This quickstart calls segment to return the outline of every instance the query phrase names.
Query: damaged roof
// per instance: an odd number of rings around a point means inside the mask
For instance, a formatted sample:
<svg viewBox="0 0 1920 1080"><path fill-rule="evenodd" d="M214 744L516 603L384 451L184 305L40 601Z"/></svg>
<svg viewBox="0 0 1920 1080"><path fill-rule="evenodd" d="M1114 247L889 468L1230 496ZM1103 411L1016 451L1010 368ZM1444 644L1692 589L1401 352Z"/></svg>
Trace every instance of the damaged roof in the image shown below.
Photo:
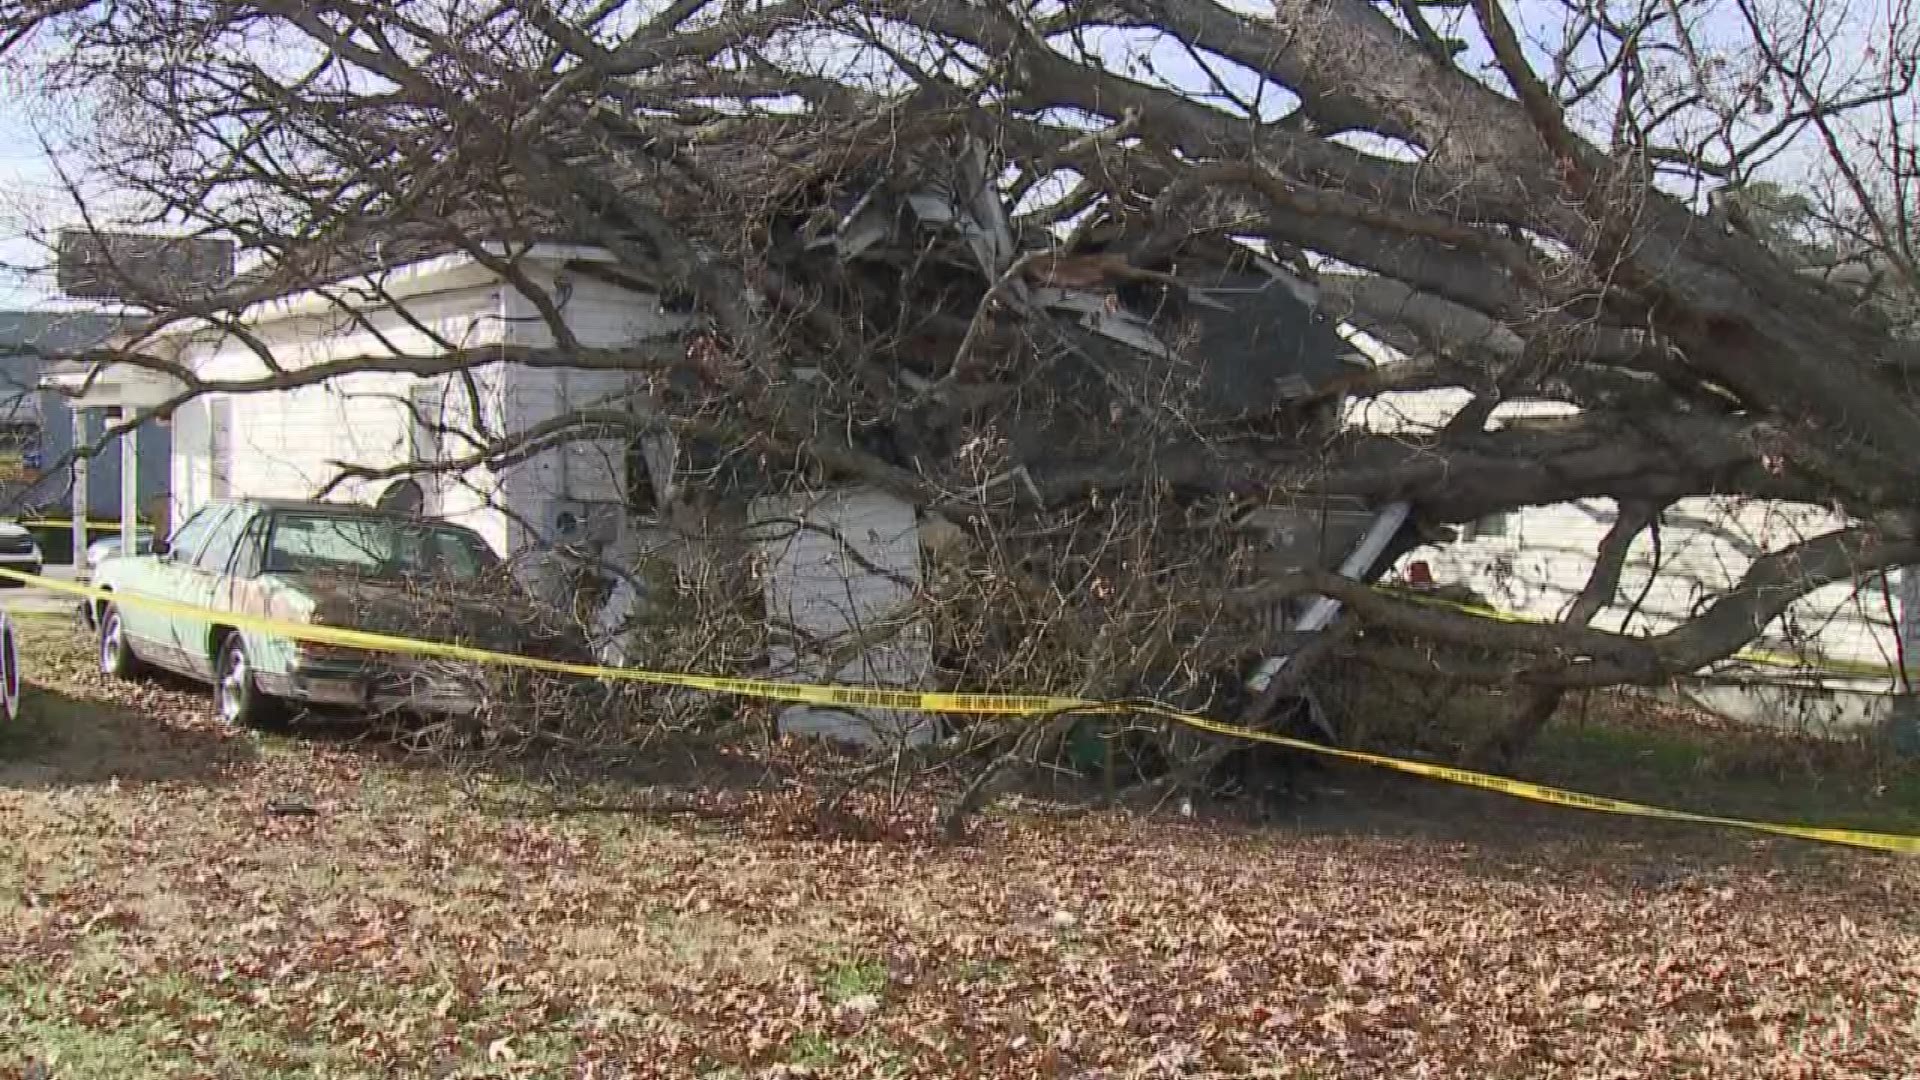
<svg viewBox="0 0 1920 1080"><path fill-rule="evenodd" d="M1133 265L1122 252L1134 246L1125 232L1106 234L1097 245L1022 249L1008 208L988 172L987 156L977 143L966 140L941 163L916 162L904 184L888 173L844 190L808 219L802 238L807 251L829 252L844 262L884 260L921 248L909 233L942 233L1007 306L1029 318L1045 318L1072 336L1096 338L1122 348L1100 350L1111 363L1117 355L1135 386L1176 378L1185 385L1184 406L1206 420L1231 420L1265 413L1321 392L1340 375L1369 362L1339 334L1336 321L1319 307L1316 287L1249 248L1234 244L1228 258L1206 250L1177 250L1163 268Z"/></svg>

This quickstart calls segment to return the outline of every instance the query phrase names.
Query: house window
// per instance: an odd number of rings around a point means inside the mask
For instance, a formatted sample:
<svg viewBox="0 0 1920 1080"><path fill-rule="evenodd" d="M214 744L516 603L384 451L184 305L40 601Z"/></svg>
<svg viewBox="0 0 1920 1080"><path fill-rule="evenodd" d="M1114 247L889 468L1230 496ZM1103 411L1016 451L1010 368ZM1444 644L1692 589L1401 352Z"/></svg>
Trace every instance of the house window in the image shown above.
<svg viewBox="0 0 1920 1080"><path fill-rule="evenodd" d="M476 467L485 471L490 465L484 454L492 449L483 420L484 405L471 381L454 383L441 378L418 381L408 389L408 407L411 414L407 448L411 464L422 467L481 458ZM415 473L416 499L405 512L427 515L446 513L448 497L462 488L465 472L440 469ZM414 490L394 490L390 493L395 500L414 500Z"/></svg>
<svg viewBox="0 0 1920 1080"><path fill-rule="evenodd" d="M232 494L233 442L233 412L231 399L223 394L208 398L207 404L207 453L209 464L210 493L213 498L225 498Z"/></svg>
<svg viewBox="0 0 1920 1080"><path fill-rule="evenodd" d="M445 386L436 382L421 382L409 389L409 404L412 415L410 429L410 455L415 463L433 463L442 460L447 448L447 419L445 415Z"/></svg>
<svg viewBox="0 0 1920 1080"><path fill-rule="evenodd" d="M660 513L659 494L648 459L647 445L649 440L644 436L628 441L625 458L626 502L629 516L645 520L657 519Z"/></svg>
<svg viewBox="0 0 1920 1080"><path fill-rule="evenodd" d="M471 384L453 385L441 379L417 382L409 390L411 456L416 463L435 463L473 456L487 447L488 443L482 418L482 406Z"/></svg>

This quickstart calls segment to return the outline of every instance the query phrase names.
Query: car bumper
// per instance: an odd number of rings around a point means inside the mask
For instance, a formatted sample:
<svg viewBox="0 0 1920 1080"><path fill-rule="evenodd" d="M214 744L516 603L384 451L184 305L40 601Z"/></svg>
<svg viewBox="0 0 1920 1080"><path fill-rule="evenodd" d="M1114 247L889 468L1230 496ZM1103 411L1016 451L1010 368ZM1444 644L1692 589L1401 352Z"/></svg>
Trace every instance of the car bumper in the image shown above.
<svg viewBox="0 0 1920 1080"><path fill-rule="evenodd" d="M299 655L288 673L257 672L255 678L261 690L273 696L314 705L378 712L408 712L440 716L473 715L486 705L551 704L566 708L582 707L605 691L597 679L566 676L541 676L537 687L522 678L497 678L497 673L483 675L471 665L380 654L353 656ZM561 688L560 697L551 697L554 689Z"/></svg>
<svg viewBox="0 0 1920 1080"><path fill-rule="evenodd" d="M257 673L256 680L262 690L273 696L307 704L383 712L409 711L441 715L466 715L477 711L482 703L480 695L450 680L429 679L423 673L358 665L315 665L298 667L286 674Z"/></svg>

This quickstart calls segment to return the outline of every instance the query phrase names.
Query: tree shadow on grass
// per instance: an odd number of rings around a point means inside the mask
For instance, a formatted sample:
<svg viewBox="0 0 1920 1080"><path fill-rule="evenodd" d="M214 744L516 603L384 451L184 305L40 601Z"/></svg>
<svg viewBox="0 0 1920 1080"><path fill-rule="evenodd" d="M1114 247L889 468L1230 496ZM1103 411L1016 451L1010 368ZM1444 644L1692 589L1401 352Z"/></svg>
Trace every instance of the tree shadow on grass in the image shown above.
<svg viewBox="0 0 1920 1080"><path fill-rule="evenodd" d="M792 763L748 747L728 746L712 740L662 737L624 745L613 744L594 748L527 747L510 753L442 748L426 751L410 748L389 729L360 742L359 749L398 769L427 778L457 778L489 795L476 795L475 810L521 816L607 815L681 820L725 827L743 825L759 797L794 790L800 775Z"/></svg>
<svg viewBox="0 0 1920 1080"><path fill-rule="evenodd" d="M253 741L205 716L161 716L76 697L48 688L27 686L23 693L19 718L0 722L0 789L41 790L119 780L124 783L179 782L219 783L256 758Z"/></svg>
<svg viewBox="0 0 1920 1080"><path fill-rule="evenodd" d="M1540 804L1499 794L1359 768L1336 768L1324 773L1316 791L1292 813L1261 827L1268 835L1361 841L1395 857L1423 860L1439 857L1456 868L1492 880L1542 882L1647 895L1779 874L1816 897L1856 896L1864 902L1881 898L1884 873L1905 873L1898 855L1774 836L1737 828L1647 819ZM1675 799L1673 807L1766 821L1766 815L1730 813L1734 808L1694 805Z"/></svg>

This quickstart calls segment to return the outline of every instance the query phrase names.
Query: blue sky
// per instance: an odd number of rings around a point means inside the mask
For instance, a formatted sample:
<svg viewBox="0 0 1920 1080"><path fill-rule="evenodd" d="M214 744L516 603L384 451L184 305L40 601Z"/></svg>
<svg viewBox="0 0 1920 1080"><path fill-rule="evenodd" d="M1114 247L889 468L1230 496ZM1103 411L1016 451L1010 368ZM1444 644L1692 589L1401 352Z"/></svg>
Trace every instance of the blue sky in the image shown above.
<svg viewBox="0 0 1920 1080"><path fill-rule="evenodd" d="M0 307L17 307L45 296L50 290L51 284L22 277L13 268L22 264L36 264L43 258L38 246L21 238L30 221L55 208L50 198L57 190L57 180L18 97L13 97L0 116L0 265Z"/></svg>

